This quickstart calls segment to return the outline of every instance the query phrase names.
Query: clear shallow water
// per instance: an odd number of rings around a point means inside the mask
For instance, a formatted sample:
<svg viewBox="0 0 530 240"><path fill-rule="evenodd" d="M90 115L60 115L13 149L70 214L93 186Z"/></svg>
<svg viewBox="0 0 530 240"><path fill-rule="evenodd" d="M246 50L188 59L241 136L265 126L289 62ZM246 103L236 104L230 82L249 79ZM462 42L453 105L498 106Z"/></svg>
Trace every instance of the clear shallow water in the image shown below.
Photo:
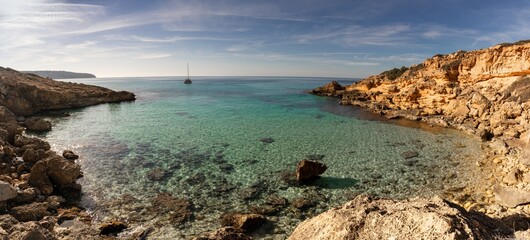
<svg viewBox="0 0 530 240"><path fill-rule="evenodd" d="M367 192L386 197L401 198L417 196L431 196L449 188L464 186L477 177L472 166L482 153L478 142L456 131L448 130L425 131L367 119L368 114L337 104L337 100L304 94L306 90L322 85L333 79L287 78L214 77L194 79L193 85L184 85L180 78L142 78L84 79L76 81L122 90L133 91L137 96L137 101L131 103L107 104L70 111L71 117L53 118L53 130L44 136L58 152L68 148L80 154L84 177L80 181L83 187L83 204L101 218L119 218L129 221L132 227L153 227L152 239L188 239L200 233L220 228L219 215L228 212L247 212L253 207L262 207L270 196L283 197L291 203L274 215L267 216L271 223L257 234L258 238L284 239L303 219L345 202L360 192ZM284 181L286 173L294 172L297 162L309 155L319 155L328 168L322 178L310 186L297 186ZM173 213L153 210L156 204L155 198L162 192L191 201L193 217L182 224L171 217ZM314 201L314 206L306 210L298 210L290 205L301 197ZM419 156L405 160L403 153L409 151L417 152ZM273 143L263 143L261 138L273 138ZM156 171L161 174L159 179L153 176ZM349 79L342 79L342 83L348 83Z"/></svg>

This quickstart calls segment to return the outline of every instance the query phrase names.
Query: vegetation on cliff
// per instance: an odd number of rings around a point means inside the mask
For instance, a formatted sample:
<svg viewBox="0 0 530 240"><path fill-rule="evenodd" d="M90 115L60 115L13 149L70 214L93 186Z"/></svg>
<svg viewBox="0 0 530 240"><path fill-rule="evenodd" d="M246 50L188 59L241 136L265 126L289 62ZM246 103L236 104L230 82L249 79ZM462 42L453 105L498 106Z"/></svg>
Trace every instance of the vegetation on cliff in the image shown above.
<svg viewBox="0 0 530 240"><path fill-rule="evenodd" d="M22 71L23 73L32 74L42 77L46 78L57 79L64 79L83 78L95 78L97 77L93 74L87 73L80 73L65 71L56 71L45 70L41 71Z"/></svg>

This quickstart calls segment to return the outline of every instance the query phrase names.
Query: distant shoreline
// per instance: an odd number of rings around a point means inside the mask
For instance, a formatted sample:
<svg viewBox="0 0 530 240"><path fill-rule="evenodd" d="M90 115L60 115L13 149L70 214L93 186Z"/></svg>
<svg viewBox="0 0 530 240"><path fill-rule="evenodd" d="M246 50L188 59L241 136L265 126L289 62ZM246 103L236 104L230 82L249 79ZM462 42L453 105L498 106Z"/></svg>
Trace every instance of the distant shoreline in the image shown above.
<svg viewBox="0 0 530 240"><path fill-rule="evenodd" d="M64 79L83 78L95 78L97 77L93 74L89 73L80 73L65 71L53 71L46 70L42 71L22 71L23 73L32 74L45 78L58 79Z"/></svg>

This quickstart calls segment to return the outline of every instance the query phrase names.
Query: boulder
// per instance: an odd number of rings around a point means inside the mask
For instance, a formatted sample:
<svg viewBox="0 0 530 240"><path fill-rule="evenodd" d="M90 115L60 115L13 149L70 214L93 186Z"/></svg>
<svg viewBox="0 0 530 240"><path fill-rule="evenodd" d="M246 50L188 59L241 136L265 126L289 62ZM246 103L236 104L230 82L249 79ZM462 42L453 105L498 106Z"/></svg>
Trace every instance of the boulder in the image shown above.
<svg viewBox="0 0 530 240"><path fill-rule="evenodd" d="M345 89L345 87L341 86L337 81L333 81L321 87L316 88L310 91L309 92L309 93L317 95L330 96L341 96L342 93Z"/></svg>
<svg viewBox="0 0 530 240"><path fill-rule="evenodd" d="M27 149L22 156L22 157L25 163L26 162L32 164L34 164L39 161L45 158L46 155L44 150L42 149L35 150L33 149Z"/></svg>
<svg viewBox="0 0 530 240"><path fill-rule="evenodd" d="M73 162L67 160L60 156L56 155L46 159L46 167L47 173L51 181L55 184L62 186L72 185L80 175L81 171L79 165Z"/></svg>
<svg viewBox="0 0 530 240"><path fill-rule="evenodd" d="M228 213L221 216L221 225L224 226L229 226L245 231L251 231L257 228L266 222L266 218L264 216L257 214L250 214L232 213Z"/></svg>
<svg viewBox="0 0 530 240"><path fill-rule="evenodd" d="M319 177L320 175L326 171L327 167L327 166L322 163L315 161L306 160L304 159L298 163L296 171L296 177L299 182L302 182L312 180Z"/></svg>
<svg viewBox="0 0 530 240"><path fill-rule="evenodd" d="M9 213L19 221L24 221L22 222L31 221L37 221L41 220L44 216L47 216L51 214L47 211L48 204L44 202L40 203L35 202L30 204L13 207L9 212Z"/></svg>
<svg viewBox="0 0 530 240"><path fill-rule="evenodd" d="M32 167L28 182L30 185L35 187L40 190L42 194L47 195L51 194L53 191L53 185L48 176L47 169L47 165L45 161L42 161L38 162Z"/></svg>
<svg viewBox="0 0 530 240"><path fill-rule="evenodd" d="M500 204L504 206L513 208L519 205L530 203L530 192L512 187L506 187L498 185L493 186L493 193L494 191L496 201Z"/></svg>
<svg viewBox="0 0 530 240"><path fill-rule="evenodd" d="M64 150L62 154L63 157L68 160L75 160L79 158L80 157L73 152L74 151L68 150Z"/></svg>
<svg viewBox="0 0 530 240"><path fill-rule="evenodd" d="M25 120L23 124L26 128L27 130L36 132L40 132L49 131L52 129L52 125L51 122L39 117L30 117Z"/></svg>
<svg viewBox="0 0 530 240"><path fill-rule="evenodd" d="M467 212L463 209L440 198L424 199L418 198L400 201L385 199L374 199L366 195L361 195L340 207L329 210L313 218L307 220L299 224L288 239L293 240L311 239L316 240L370 239L492 239L502 236L509 236L513 233L511 229L501 223L482 215Z"/></svg>
<svg viewBox="0 0 530 240"><path fill-rule="evenodd" d="M17 196L17 192L12 186L10 183L2 181L0 181L0 202L3 201L9 200L14 198Z"/></svg>

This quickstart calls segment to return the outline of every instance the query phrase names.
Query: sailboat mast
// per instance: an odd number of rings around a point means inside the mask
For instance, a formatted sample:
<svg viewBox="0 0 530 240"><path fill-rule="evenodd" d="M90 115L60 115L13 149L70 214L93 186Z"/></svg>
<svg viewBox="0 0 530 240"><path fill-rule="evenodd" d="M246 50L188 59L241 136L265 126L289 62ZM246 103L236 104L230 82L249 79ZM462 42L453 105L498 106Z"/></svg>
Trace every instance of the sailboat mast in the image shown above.
<svg viewBox="0 0 530 240"><path fill-rule="evenodd" d="M187 77L189 80L189 62L187 62Z"/></svg>

